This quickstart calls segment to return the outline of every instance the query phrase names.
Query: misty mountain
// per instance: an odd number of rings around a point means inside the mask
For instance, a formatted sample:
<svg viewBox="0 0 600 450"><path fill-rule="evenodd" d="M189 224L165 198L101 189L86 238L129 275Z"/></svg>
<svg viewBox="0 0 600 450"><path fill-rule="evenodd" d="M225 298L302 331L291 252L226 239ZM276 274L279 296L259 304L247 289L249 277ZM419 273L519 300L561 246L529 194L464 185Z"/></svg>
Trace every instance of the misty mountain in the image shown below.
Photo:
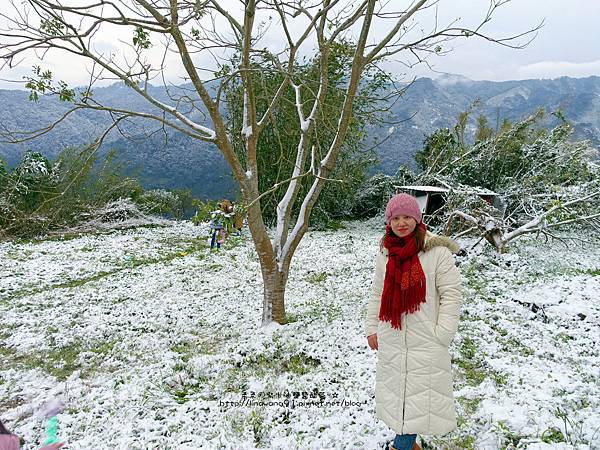
<svg viewBox="0 0 600 450"><path fill-rule="evenodd" d="M578 79L564 77L552 80L525 80L500 82L476 81L453 75L435 79L421 78L409 85L400 100L390 105L391 112L388 123L368 129L370 142L384 142L376 149L381 163L371 170L393 174L401 163L414 167L413 155L422 145L424 138L438 128L454 126L458 114L468 108L477 97L481 105L475 110L467 127L467 135L472 135L475 125L475 117L480 114L487 115L491 127L501 123L505 118L513 121L521 119L543 106L548 113L560 109L574 126L576 139L589 139L594 147L600 147L600 76ZM124 133L114 131L109 134L100 150L100 156L110 149L118 150L118 160L127 168L127 172L138 176L146 188L190 188L196 197L215 198L234 195L235 187L229 168L215 145L196 140L155 123L134 119L121 123ZM79 110L68 115L55 127L35 139L19 144L0 143L0 156L11 166L15 165L26 150L39 151L53 159L64 147L83 145L94 140L111 122L110 114L87 110ZM27 92L16 90L0 90L0 126L2 130L36 130L45 127L66 114L70 106L52 97L41 97L38 102L29 101ZM106 105L119 106L146 112L157 112L145 99L119 82L111 86L94 90L94 99ZM201 123L206 123L204 109L196 102L187 106L192 117ZM174 103L162 87L150 87L151 94L165 103ZM542 125L550 127L556 124L558 119L547 113Z"/></svg>
<svg viewBox="0 0 600 450"><path fill-rule="evenodd" d="M488 118L490 126L500 125L504 119L518 121L535 112L538 108L543 107L546 112L542 125L548 127L558 125L558 119L549 113L560 110L574 126L574 139L589 139L594 147L600 147L600 77L577 79L565 77L552 80L524 80L499 82L475 81L455 75L441 77L435 80L424 78L418 79L408 87L402 99L392 107L392 117L401 122L394 125L394 131L378 150L382 172L393 173L401 163L414 167L413 154L420 149L426 136L440 128L454 126L459 113L465 111L478 98L482 103L474 111L467 126L467 140L474 136L476 116L483 114ZM382 140L389 132L389 126L371 130L371 134Z"/></svg>

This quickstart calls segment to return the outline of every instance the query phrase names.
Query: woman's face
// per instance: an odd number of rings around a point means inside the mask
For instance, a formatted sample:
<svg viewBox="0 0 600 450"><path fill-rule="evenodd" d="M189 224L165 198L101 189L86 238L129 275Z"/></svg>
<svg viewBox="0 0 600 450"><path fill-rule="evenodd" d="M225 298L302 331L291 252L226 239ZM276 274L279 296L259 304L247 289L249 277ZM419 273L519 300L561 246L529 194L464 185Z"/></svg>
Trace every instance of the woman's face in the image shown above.
<svg viewBox="0 0 600 450"><path fill-rule="evenodd" d="M403 215L397 215L391 218L390 223L392 230L398 237L404 237L412 233L415 229L417 224L416 220L412 217Z"/></svg>

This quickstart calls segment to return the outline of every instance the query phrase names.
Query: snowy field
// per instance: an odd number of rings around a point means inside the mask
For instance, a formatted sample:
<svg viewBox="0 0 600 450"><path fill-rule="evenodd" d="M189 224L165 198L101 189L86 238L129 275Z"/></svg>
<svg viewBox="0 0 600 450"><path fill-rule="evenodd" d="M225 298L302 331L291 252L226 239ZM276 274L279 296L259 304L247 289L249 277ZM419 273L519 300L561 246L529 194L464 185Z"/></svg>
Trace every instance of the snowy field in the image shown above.
<svg viewBox="0 0 600 450"><path fill-rule="evenodd" d="M184 222L163 228L146 228L67 240L0 244L0 415L9 429L24 438L24 449L37 449L43 436L42 405L59 396L68 407L60 416L59 435L73 449L380 449L394 434L374 416L374 388L376 353L369 349L361 331L370 290L374 257L381 231L380 220L346 223L347 228L336 232L311 232L303 240L294 259L285 304L291 323L261 330L262 290L258 263L248 236L231 240L219 253L206 249L207 229ZM465 300L459 332L451 347L459 428L444 437L422 437L423 449L600 449L600 242L580 246L522 240L506 254L496 256L489 246L479 246L458 260L465 285ZM467 248L474 242L460 241Z"/></svg>

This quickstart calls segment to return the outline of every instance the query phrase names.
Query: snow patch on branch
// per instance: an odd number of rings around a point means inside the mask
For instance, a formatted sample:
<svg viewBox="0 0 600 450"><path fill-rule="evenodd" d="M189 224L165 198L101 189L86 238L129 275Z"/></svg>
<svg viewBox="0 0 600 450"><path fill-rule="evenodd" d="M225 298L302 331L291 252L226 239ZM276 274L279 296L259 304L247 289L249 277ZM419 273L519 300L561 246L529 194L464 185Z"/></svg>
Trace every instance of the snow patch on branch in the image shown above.
<svg viewBox="0 0 600 450"><path fill-rule="evenodd" d="M241 132L242 136L246 139L248 139L252 136L253 132L252 126L244 126Z"/></svg>
<svg viewBox="0 0 600 450"><path fill-rule="evenodd" d="M303 133L307 132L309 124L309 120L304 119L304 114L302 110L301 96L300 85L293 85L295 92L295 104L300 122L300 126Z"/></svg>
<svg viewBox="0 0 600 450"><path fill-rule="evenodd" d="M309 128L310 122L309 120L301 120L300 123L300 128L303 134L307 132Z"/></svg>
<svg viewBox="0 0 600 450"><path fill-rule="evenodd" d="M249 125L249 102L248 93L246 88L244 88L244 93L243 116L243 123L241 133L243 137L247 140L252 136L253 130L251 125Z"/></svg>
<svg viewBox="0 0 600 450"><path fill-rule="evenodd" d="M201 125L193 121L186 117L182 114L175 108L171 106L154 99L152 101L158 106L165 111L170 113L179 120L183 123L187 125L194 130L206 135L207 139L214 140L216 139L216 132L209 128Z"/></svg>

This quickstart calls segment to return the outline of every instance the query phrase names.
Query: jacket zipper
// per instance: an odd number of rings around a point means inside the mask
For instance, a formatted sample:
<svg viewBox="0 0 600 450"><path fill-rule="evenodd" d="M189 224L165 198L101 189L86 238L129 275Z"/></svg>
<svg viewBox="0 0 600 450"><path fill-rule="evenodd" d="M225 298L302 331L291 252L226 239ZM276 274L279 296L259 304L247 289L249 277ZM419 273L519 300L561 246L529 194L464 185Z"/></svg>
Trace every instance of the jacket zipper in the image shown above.
<svg viewBox="0 0 600 450"><path fill-rule="evenodd" d="M404 434L405 415L406 393L406 389L408 373L408 368L407 364L408 360L408 356L407 335L407 324L406 315L404 316L405 320L404 336L405 340L405 379L403 399L402 418L403 418L402 425L402 434ZM419 252L418 257L423 253Z"/></svg>
<svg viewBox="0 0 600 450"><path fill-rule="evenodd" d="M408 357L408 352L406 332L407 330L406 324L406 320L405 321L405 327L404 331L405 343L405 380L403 398L402 419L403 417L402 426L402 434L404 434L405 414L406 394L406 390L408 371L407 363Z"/></svg>

